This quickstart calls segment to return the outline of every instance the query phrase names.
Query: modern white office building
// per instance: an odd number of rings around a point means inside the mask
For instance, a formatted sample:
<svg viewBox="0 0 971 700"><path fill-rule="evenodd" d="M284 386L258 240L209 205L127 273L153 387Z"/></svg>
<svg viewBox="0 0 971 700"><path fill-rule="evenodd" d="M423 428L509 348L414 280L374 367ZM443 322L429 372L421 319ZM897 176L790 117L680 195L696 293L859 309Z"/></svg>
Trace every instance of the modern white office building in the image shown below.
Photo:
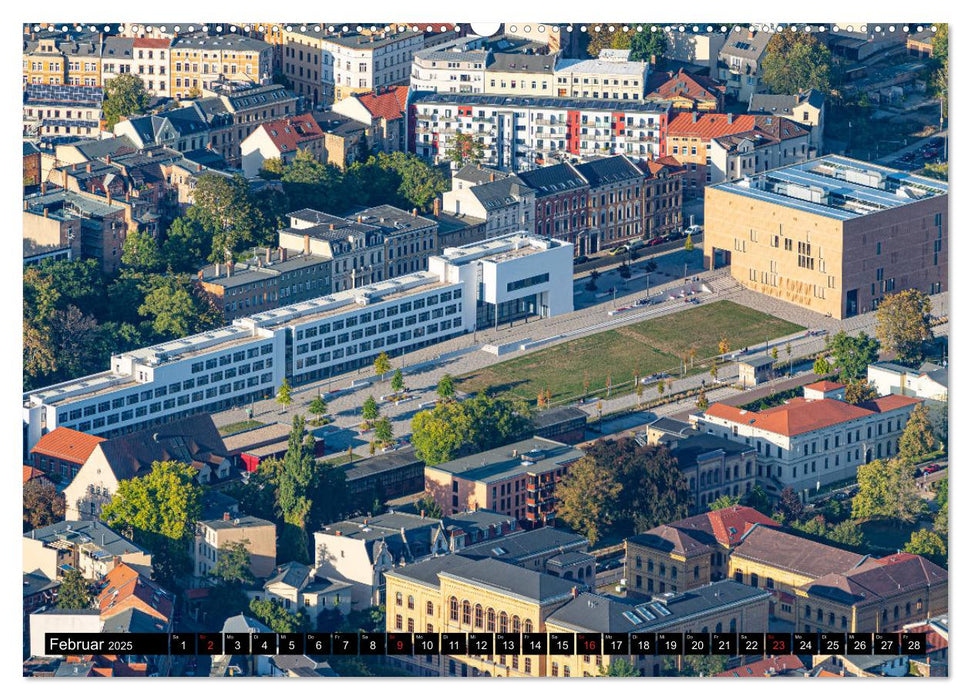
<svg viewBox="0 0 971 700"><path fill-rule="evenodd" d="M569 243L519 232L451 249L429 259L429 270L416 272L241 318L220 329L112 356L109 370L23 394L25 445L29 450L44 434L61 425L102 437L127 433L198 412L211 412L242 405L273 395L285 376L293 385L333 376L372 364L378 354L400 355L473 331L477 326L492 326L530 316L554 316L572 311L572 248Z"/></svg>

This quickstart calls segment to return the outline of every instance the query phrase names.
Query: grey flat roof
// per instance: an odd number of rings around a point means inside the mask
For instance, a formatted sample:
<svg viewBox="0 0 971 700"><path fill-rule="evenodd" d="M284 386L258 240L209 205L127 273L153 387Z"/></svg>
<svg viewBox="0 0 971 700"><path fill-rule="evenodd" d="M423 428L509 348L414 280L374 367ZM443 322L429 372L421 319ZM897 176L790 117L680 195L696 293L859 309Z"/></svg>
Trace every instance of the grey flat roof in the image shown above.
<svg viewBox="0 0 971 700"><path fill-rule="evenodd" d="M846 221L880 211L884 211L948 193L948 183L914 175L875 164L839 156L829 155L806 162L767 171L756 176L712 186L712 189L728 192L815 214Z"/></svg>
<svg viewBox="0 0 971 700"><path fill-rule="evenodd" d="M545 472L557 466L575 461L584 455L580 450L565 444L539 437L534 437L504 446L453 460L427 468L434 469L455 475L467 480L488 482L506 479L519 474Z"/></svg>
<svg viewBox="0 0 971 700"><path fill-rule="evenodd" d="M26 539L38 540L47 544L51 544L61 541L77 546L85 544L91 544L103 550L109 555L121 555L145 551L132 542L124 538L100 521L91 520L62 521L49 526L29 531L22 536Z"/></svg>

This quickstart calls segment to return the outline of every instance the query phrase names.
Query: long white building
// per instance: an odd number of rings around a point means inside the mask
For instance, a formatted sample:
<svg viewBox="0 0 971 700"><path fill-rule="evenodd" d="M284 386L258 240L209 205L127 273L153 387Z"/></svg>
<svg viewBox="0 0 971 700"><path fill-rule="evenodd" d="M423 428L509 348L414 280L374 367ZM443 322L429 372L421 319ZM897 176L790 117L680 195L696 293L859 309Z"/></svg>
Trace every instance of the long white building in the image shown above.
<svg viewBox="0 0 971 700"><path fill-rule="evenodd" d="M483 143L483 164L515 170L525 170L578 157L621 155L642 159L653 159L660 156L670 108L664 103L551 97L527 97L483 94L427 93L413 96L414 134L409 140L410 147L419 157L442 161L456 134L472 135Z"/></svg>
<svg viewBox="0 0 971 700"><path fill-rule="evenodd" d="M234 320L231 326L112 356L109 370L23 394L25 444L29 450L44 434L61 425L103 437L127 433L198 412L211 412L244 405L272 395L286 376L294 385L333 376L372 364L377 354L401 355L471 331L478 326L492 326L528 316L555 316L572 311L572 245L522 232L446 250L429 259L429 270L416 272Z"/></svg>

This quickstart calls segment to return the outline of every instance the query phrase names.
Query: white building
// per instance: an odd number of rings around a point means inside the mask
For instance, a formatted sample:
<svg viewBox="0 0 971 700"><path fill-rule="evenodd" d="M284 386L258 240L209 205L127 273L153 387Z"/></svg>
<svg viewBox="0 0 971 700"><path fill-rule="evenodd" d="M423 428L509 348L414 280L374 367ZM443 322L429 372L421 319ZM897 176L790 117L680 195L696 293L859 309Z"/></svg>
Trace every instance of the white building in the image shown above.
<svg viewBox="0 0 971 700"><path fill-rule="evenodd" d="M442 161L454 134L467 134L479 139L483 146L483 163L490 165L520 171L579 157L627 155L633 158L652 159L661 156L660 144L668 119L669 107L663 103L551 97L547 98L495 95L465 95L445 93L431 93L415 96L412 100L415 112L415 135L410 147L421 157Z"/></svg>
<svg viewBox="0 0 971 700"><path fill-rule="evenodd" d="M791 487L805 498L821 486L854 477L859 466L875 459L889 458L898 453L898 441L912 410L921 400L897 395L885 396L858 406L843 402L844 385L828 382L818 382L804 387L804 397L791 400L782 405L760 411L750 411L715 402L704 413L691 416L692 423L703 432L743 442L756 448L759 481L777 496L785 487Z"/></svg>
<svg viewBox="0 0 971 700"><path fill-rule="evenodd" d="M710 177L706 184L718 184L726 180L733 180L752 176L772 169L805 162L817 156L812 141L812 128L803 126L787 119L768 117L769 121L777 124L760 125L752 130L712 138L709 143L708 154L710 160L707 173Z"/></svg>
<svg viewBox="0 0 971 700"><path fill-rule="evenodd" d="M321 42L321 58L320 75L324 93L338 101L354 93L370 92L376 89L409 81L413 55L424 47L424 34L402 26L387 32L383 30L372 33L368 30L343 32L324 37Z"/></svg>
<svg viewBox="0 0 971 700"><path fill-rule="evenodd" d="M170 61L169 52L172 40L168 38L120 37L107 37L104 44L101 63L102 85L112 78L127 74L137 75L142 81L148 94L158 97L170 97L169 65Z"/></svg>
<svg viewBox="0 0 971 700"><path fill-rule="evenodd" d="M664 58L685 63L701 66L707 69L707 77L716 77L718 54L726 40L726 35L719 32L707 32L695 33L687 31L683 33L672 31L667 34L668 40L668 47L664 53Z"/></svg>
<svg viewBox="0 0 971 700"><path fill-rule="evenodd" d="M490 238L520 230L534 230L535 191L526 185L520 178L513 174L467 165L452 175L452 190L442 193L442 211L457 217L468 217L485 222L486 236Z"/></svg>
<svg viewBox="0 0 971 700"><path fill-rule="evenodd" d="M428 259L429 271L416 272L234 320L233 325L113 356L109 370L23 394L25 442L29 450L45 433L61 425L94 435L115 436L194 413L219 411L273 395L285 376L294 384L332 376L370 365L379 353L404 354L474 330L477 323L492 325L532 315L544 317L572 312L572 248L569 243L520 232L445 251Z"/></svg>
<svg viewBox="0 0 971 700"><path fill-rule="evenodd" d="M894 394L943 402L948 399L948 369L933 363L924 363L917 370L889 362L878 362L868 366L867 379L881 395Z"/></svg>
<svg viewBox="0 0 971 700"><path fill-rule="evenodd" d="M482 39L461 38L443 45L418 51L412 59L410 85L413 90L420 91L451 93L481 93L485 91L485 70L490 54L489 49L481 48Z"/></svg>
<svg viewBox="0 0 971 700"><path fill-rule="evenodd" d="M554 72L554 96L561 97L589 98L607 100L640 100L644 98L651 64L642 61L610 60L602 58L596 59L563 59L557 62Z"/></svg>

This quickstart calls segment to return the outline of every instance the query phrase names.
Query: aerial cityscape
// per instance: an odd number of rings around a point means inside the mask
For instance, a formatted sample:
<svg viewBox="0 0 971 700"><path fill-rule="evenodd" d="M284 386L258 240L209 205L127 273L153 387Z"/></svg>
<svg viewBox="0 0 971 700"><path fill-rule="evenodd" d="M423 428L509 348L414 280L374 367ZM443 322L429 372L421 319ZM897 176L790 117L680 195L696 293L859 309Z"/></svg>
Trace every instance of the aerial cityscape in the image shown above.
<svg viewBox="0 0 971 700"><path fill-rule="evenodd" d="M948 24L502 24L492 35L465 23L51 23L23 24L23 676L28 677L948 677L948 417L949 337Z"/></svg>

